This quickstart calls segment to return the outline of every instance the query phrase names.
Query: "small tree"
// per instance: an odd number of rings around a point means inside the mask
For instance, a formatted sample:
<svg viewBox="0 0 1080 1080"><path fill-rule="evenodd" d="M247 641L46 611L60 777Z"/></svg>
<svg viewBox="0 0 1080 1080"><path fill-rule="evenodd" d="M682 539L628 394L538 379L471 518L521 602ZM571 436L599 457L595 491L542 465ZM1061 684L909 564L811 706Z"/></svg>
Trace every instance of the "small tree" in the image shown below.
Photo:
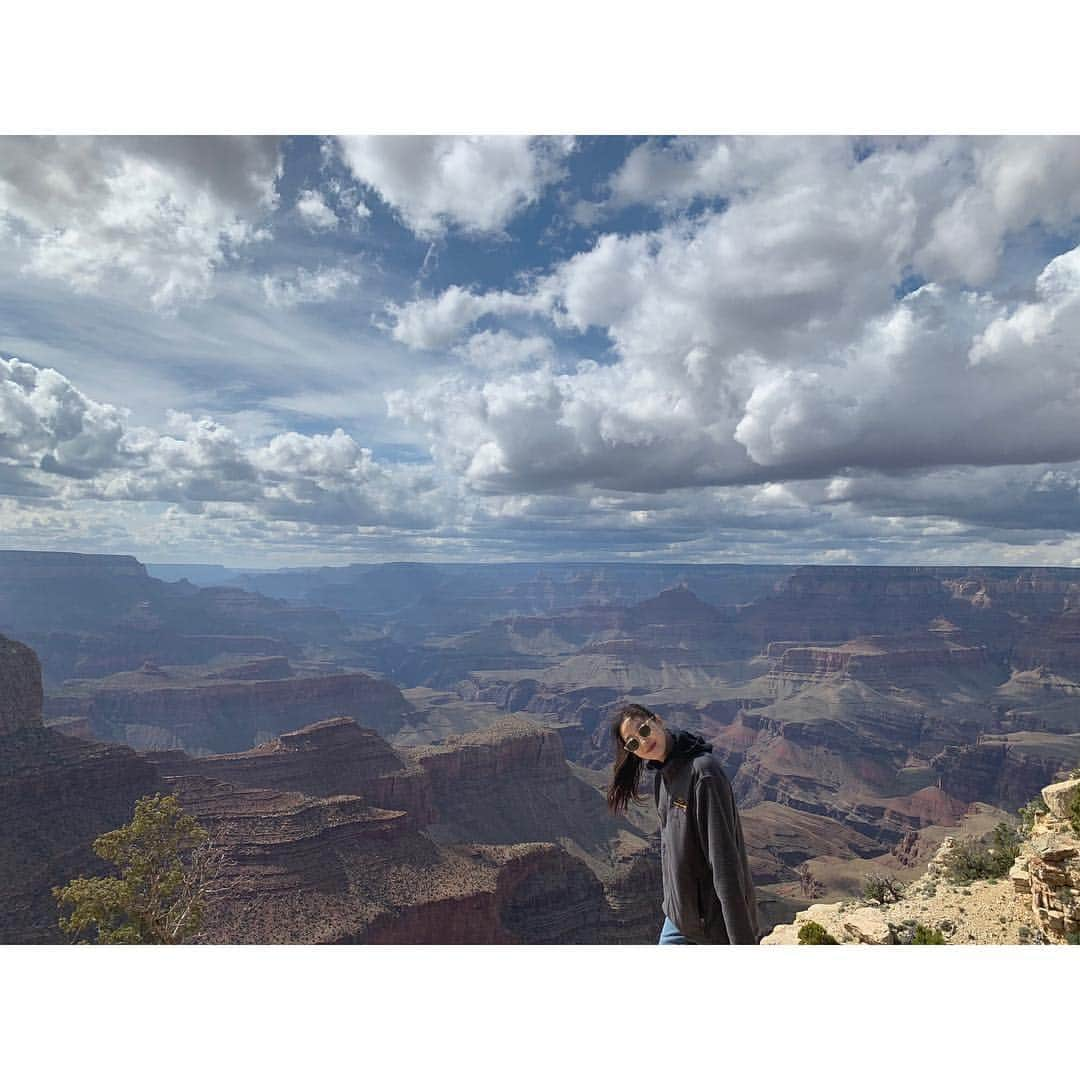
<svg viewBox="0 0 1080 1080"><path fill-rule="evenodd" d="M864 877L862 888L864 898L884 904L899 901L904 893L904 884L895 878L871 873Z"/></svg>
<svg viewBox="0 0 1080 1080"><path fill-rule="evenodd" d="M198 931L202 923L203 905L218 881L225 851L193 817L183 812L175 796L157 794L138 799L132 822L98 837L91 845L96 854L120 868L120 877L78 878L51 890L61 910L60 928L74 940L81 939L100 944L178 944ZM72 906L71 914L63 916L63 907Z"/></svg>
<svg viewBox="0 0 1080 1080"><path fill-rule="evenodd" d="M1024 836L1030 836L1032 828L1038 816L1047 812L1048 808L1040 792L1018 810L1021 821L1020 833Z"/></svg>
<svg viewBox="0 0 1080 1080"><path fill-rule="evenodd" d="M812 899L820 897L823 892L823 885L814 875L808 864L804 863L798 869L799 882L801 891L804 897Z"/></svg>
<svg viewBox="0 0 1080 1080"><path fill-rule="evenodd" d="M994 828L991 853L993 862L992 866L996 876L1002 876L1008 873L1020 852L1020 837L1016 829L1005 822L1001 822Z"/></svg>

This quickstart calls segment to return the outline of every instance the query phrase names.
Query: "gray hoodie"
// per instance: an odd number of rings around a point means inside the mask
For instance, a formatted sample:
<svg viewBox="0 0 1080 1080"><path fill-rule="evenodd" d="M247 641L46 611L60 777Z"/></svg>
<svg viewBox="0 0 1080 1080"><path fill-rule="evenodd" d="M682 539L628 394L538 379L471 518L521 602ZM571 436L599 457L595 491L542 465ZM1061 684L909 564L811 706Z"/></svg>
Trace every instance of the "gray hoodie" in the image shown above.
<svg viewBox="0 0 1080 1080"><path fill-rule="evenodd" d="M754 890L739 817L731 786L711 745L698 735L668 727L674 742L665 762L649 762L646 767L655 771L655 798L661 826L661 853L665 914L685 936L700 944L757 944L760 939Z"/></svg>

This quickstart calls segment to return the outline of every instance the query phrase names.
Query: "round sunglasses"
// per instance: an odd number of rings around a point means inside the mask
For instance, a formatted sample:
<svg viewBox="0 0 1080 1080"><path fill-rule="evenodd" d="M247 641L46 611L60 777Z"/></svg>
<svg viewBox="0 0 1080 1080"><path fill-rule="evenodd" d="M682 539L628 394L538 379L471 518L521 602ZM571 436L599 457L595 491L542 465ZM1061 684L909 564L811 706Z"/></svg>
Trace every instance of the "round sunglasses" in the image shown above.
<svg viewBox="0 0 1080 1080"><path fill-rule="evenodd" d="M637 727L638 737L632 736L623 743L625 750L629 753L636 753L642 745L642 741L650 736L652 732L651 724L647 721L642 721Z"/></svg>

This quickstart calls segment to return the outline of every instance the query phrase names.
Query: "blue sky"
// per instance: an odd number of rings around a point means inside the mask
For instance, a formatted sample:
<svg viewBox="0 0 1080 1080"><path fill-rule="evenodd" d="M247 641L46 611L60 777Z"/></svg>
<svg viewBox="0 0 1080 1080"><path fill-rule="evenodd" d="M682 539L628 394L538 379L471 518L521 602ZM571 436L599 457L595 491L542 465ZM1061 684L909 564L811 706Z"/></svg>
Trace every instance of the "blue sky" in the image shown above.
<svg viewBox="0 0 1080 1080"><path fill-rule="evenodd" d="M411 559L636 559L652 561L1077 564L1080 517L1080 140L1069 136L470 137L443 136L0 137L0 515L4 546L132 553L145 560L263 566Z"/></svg>

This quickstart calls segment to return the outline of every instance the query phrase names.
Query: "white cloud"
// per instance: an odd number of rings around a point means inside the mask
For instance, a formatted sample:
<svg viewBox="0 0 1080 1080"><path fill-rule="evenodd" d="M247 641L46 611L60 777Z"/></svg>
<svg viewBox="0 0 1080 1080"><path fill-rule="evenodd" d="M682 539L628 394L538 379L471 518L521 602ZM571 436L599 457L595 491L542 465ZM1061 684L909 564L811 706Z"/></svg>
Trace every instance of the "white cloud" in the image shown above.
<svg viewBox="0 0 1080 1080"><path fill-rule="evenodd" d="M326 302L333 299L343 290L358 285L361 279L359 274L345 267L319 268L313 272L299 266L292 277L264 275L261 282L264 295L270 306L288 308L303 304Z"/></svg>
<svg viewBox="0 0 1080 1080"><path fill-rule="evenodd" d="M403 305L389 304L386 311L395 322L389 327L392 338L412 348L434 350L448 347L458 340L469 327L485 315L504 317L537 315L549 312L551 300L540 290L533 294L517 294L504 291L478 294L455 285L446 289L440 296L412 301Z"/></svg>
<svg viewBox="0 0 1080 1080"><path fill-rule="evenodd" d="M528 205L537 201L546 187L562 175L561 161L572 150L572 140L510 136L347 136L339 139L342 157L357 180L375 189L383 200L398 212L408 228L422 238L441 237L451 226L473 233L498 233Z"/></svg>
<svg viewBox="0 0 1080 1080"><path fill-rule="evenodd" d="M322 194L314 190L305 190L300 193L296 204L296 208L301 217L309 227L316 231L323 231L336 229L339 223L337 215L327 204Z"/></svg>
<svg viewBox="0 0 1080 1080"><path fill-rule="evenodd" d="M616 207L635 203L676 210L696 197L731 199L732 203L765 203L801 190L824 209L833 190L842 195L861 187L870 200L888 194L905 204L907 259L929 279L983 287L997 272L1007 238L1036 223L1053 230L1065 229L1080 216L1080 140L1070 136L946 137L863 141L869 155L858 161L855 141L847 138L742 136L717 138L678 138L665 143L652 139L635 147L609 181L610 203Z"/></svg>
<svg viewBox="0 0 1080 1080"><path fill-rule="evenodd" d="M665 145L650 139L634 148L609 182L612 202L616 205L646 203L662 206L687 202L696 196L722 196L730 192L736 173L730 139L679 138Z"/></svg>
<svg viewBox="0 0 1080 1080"><path fill-rule="evenodd" d="M537 335L520 337L502 330L494 331L486 330L470 337L466 343L454 349L455 354L477 368L489 371L509 370L525 366L531 363L554 360L554 347L550 338Z"/></svg>
<svg viewBox="0 0 1080 1080"><path fill-rule="evenodd" d="M224 512L237 516L306 522L336 529L386 525L405 529L431 527L436 522L422 502L431 495L433 483L429 466L382 464L340 427L330 434L279 433L264 443L243 438L211 417L169 412L169 434L127 424L124 410L88 399L60 373L15 360L0 361L0 477L7 493L48 497L66 503L78 500L172 503L194 513Z"/></svg>
<svg viewBox="0 0 1080 1080"><path fill-rule="evenodd" d="M732 140L728 157L710 152L731 174L732 201L726 210L673 220L651 233L605 235L520 292L476 293L454 285L438 296L391 309L393 337L414 347L447 348L459 343L482 317L497 323L454 350L467 358L497 341L498 321L544 317L559 330L606 331L618 359L614 365L584 364L561 374L550 359L528 372L491 366L388 398L392 414L428 431L433 456L479 491L508 493L598 488L644 491L825 476L850 468L889 470L1080 459L1080 383L1076 374L1075 342L1080 339L1080 254L1061 255L1039 277L1036 301L1011 309L989 291L975 292L952 276L896 300L897 284L922 260L964 257L960 238L942 246L941 218L976 193L991 208L997 237L1032 222L1072 222L1077 198L1050 166L1069 174L1080 140L895 140L858 155L851 140ZM652 168L658 148L640 147L639 188L674 180ZM970 257L971 277L986 276L994 243ZM676 191L702 190L702 165Z"/></svg>
<svg viewBox="0 0 1080 1080"><path fill-rule="evenodd" d="M56 475L81 476L124 464L127 457L124 447L125 411L113 406L96 402L86 397L59 373L51 369L41 369L13 358L9 360L0 359L0 461L15 466L30 465Z"/></svg>
<svg viewBox="0 0 1080 1080"><path fill-rule="evenodd" d="M104 137L34 137L6 138L0 164L0 212L25 240L26 271L60 281L80 292L97 292L126 287L165 311L200 301L211 295L214 274L234 251L267 235L260 224L274 204L281 157L276 139L249 137Z"/></svg>

